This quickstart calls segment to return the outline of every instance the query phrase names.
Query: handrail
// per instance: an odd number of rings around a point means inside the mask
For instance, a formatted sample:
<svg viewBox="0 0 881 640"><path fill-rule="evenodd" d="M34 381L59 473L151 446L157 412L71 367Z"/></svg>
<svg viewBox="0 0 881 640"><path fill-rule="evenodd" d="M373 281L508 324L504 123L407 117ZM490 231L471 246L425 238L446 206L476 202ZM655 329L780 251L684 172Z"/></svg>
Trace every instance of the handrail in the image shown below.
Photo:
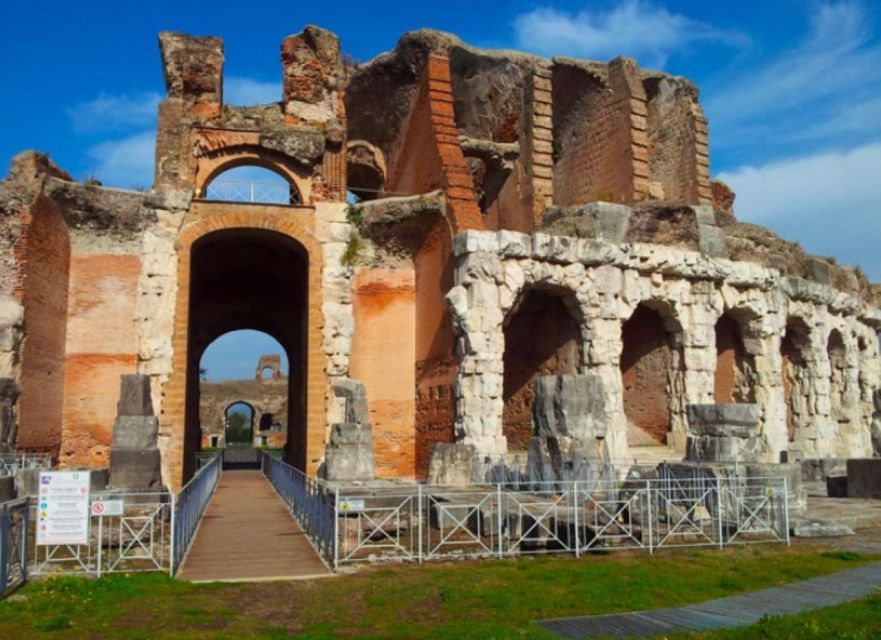
<svg viewBox="0 0 881 640"><path fill-rule="evenodd" d="M173 504L172 515L172 545L170 574L174 575L179 568L188 552L206 507L216 488L222 473L223 457L222 451L218 453L201 467L196 472L189 482L172 498Z"/></svg>

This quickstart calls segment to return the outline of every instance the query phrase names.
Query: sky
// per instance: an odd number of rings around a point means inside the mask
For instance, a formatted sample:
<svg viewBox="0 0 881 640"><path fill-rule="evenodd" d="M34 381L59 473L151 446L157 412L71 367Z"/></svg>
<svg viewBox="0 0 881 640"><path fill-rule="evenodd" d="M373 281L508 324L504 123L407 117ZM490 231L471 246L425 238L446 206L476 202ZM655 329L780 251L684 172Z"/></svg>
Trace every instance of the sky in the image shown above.
<svg viewBox="0 0 881 640"><path fill-rule="evenodd" d="M735 211L740 220L762 224L818 255L832 255L846 265L860 264L870 279L881 282L881 130L881 4L875 0L729 0L725 2L639 0L462 2L298 3L258 0L245 6L228 2L52 2L9 4L0 27L0 86L6 87L0 115L6 123L0 141L0 163L6 165L17 152L31 147L48 153L77 179L93 177L110 186L144 188L151 184L156 107L164 91L157 36L160 29L223 37L225 45L225 100L231 104L251 104L281 99L279 48L282 38L312 23L338 33L343 50L362 62L392 48L403 32L424 27L450 31L476 46L519 49L547 56L560 55L606 60L622 55L634 56L642 65L689 77L701 89L701 100L710 124L711 172L737 192ZM261 351L246 340L231 340L229 360L251 360ZM222 361L212 367L216 375L252 375L255 364L224 367Z"/></svg>

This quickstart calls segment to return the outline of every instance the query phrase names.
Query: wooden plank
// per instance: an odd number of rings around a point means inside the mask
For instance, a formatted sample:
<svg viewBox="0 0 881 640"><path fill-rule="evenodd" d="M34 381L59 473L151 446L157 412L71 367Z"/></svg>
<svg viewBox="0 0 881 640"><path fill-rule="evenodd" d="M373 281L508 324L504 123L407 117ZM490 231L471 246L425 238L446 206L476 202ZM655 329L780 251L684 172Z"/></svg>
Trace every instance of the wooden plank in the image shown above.
<svg viewBox="0 0 881 640"><path fill-rule="evenodd" d="M192 546L180 572L180 578L191 581L288 579L329 574L328 570L282 501L259 470L238 470L223 472L219 486L207 508Z"/></svg>

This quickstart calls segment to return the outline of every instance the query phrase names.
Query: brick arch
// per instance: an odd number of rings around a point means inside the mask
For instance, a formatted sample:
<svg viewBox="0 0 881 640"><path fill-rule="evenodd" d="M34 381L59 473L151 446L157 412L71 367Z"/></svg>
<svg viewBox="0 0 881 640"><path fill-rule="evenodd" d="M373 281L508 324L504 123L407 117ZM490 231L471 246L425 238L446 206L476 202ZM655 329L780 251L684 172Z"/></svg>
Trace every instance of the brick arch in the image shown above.
<svg viewBox="0 0 881 640"><path fill-rule="evenodd" d="M301 443L305 459L293 461L310 473L314 473L323 454L328 382L321 346L323 325L321 280L320 276L323 266L321 247L315 236L312 209L294 209L277 206L244 206L227 203L194 203L189 215L190 219L181 230L177 243L178 257L177 289L173 335L172 373L164 386L161 419L162 431L168 437L164 453L164 469L167 483L176 491L193 473L193 455L199 446L199 433L186 433L186 401L189 354L191 274L193 246L201 239L216 231L229 230L262 230L274 232L293 240L302 246L308 258L305 345L306 370L302 373L306 382L305 401L305 442Z"/></svg>
<svg viewBox="0 0 881 640"><path fill-rule="evenodd" d="M234 168L249 166L259 167L273 172L285 180L299 192L301 204L310 204L312 195L311 181L309 172L292 162L283 154L265 149L257 145L245 144L238 144L214 149L198 156L195 176L195 193L204 198L208 186L220 175Z"/></svg>

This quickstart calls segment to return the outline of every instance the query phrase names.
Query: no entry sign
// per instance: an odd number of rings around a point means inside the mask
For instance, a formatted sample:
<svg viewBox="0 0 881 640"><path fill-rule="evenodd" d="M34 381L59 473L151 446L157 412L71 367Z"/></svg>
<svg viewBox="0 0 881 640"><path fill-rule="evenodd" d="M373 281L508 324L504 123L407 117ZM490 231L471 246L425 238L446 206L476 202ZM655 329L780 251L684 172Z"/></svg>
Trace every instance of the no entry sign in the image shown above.
<svg viewBox="0 0 881 640"><path fill-rule="evenodd" d="M62 472L41 472L39 479L39 496L37 518L37 545L84 545L89 543L90 471L64 471Z"/></svg>

